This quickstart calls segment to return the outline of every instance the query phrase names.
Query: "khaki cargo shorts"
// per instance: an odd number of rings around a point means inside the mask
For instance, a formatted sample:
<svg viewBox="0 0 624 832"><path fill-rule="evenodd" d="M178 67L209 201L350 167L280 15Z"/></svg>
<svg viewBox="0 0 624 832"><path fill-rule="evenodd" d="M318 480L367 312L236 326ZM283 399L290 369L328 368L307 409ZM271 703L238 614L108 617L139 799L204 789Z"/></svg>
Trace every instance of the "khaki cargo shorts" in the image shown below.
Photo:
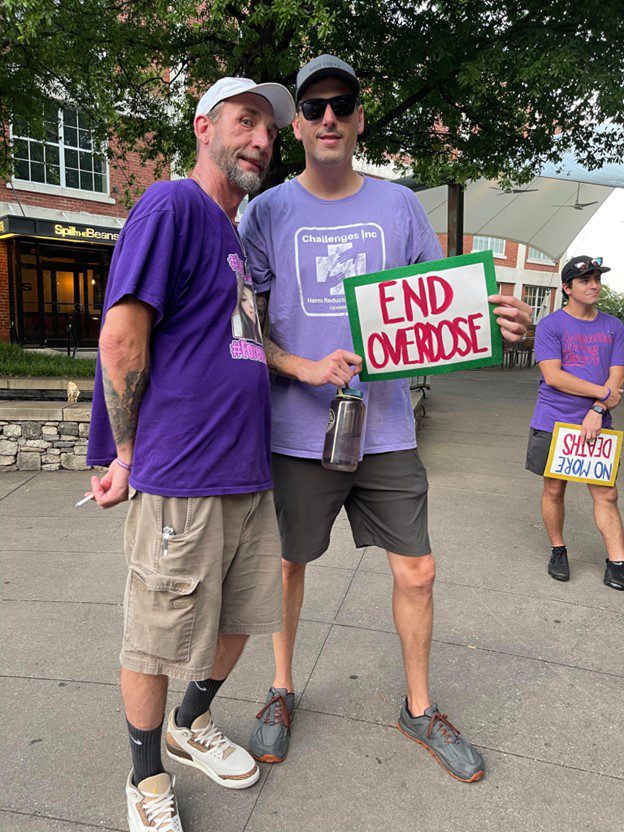
<svg viewBox="0 0 624 832"><path fill-rule="evenodd" d="M120 660L123 667L140 673L161 674L189 681L210 678L218 633L255 634L273 633L281 630L281 568L280 545L271 490L255 493L190 498L164 497L138 492L132 495L125 528L125 553L129 571L124 602L124 634Z"/></svg>

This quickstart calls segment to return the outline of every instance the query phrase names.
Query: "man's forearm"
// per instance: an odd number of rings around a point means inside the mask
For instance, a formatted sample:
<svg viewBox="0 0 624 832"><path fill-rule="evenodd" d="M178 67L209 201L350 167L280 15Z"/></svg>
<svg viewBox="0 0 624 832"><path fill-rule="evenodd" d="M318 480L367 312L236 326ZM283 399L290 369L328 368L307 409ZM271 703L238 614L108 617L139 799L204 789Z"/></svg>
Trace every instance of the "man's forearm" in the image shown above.
<svg viewBox="0 0 624 832"><path fill-rule="evenodd" d="M595 399L600 399L604 397L606 393L606 387L582 380L571 374L563 370L551 370L544 376L547 384L552 387L562 392L572 395Z"/></svg>
<svg viewBox="0 0 624 832"><path fill-rule="evenodd" d="M106 405L118 455L128 463L132 459L140 406L147 384L149 373L147 362L123 362L101 353L103 385Z"/></svg>
<svg viewBox="0 0 624 832"><path fill-rule="evenodd" d="M269 369L279 374L292 379L301 380L299 373L306 359L293 355L284 350L269 337L268 309L269 293L263 293L256 296L259 318L263 332L263 343Z"/></svg>

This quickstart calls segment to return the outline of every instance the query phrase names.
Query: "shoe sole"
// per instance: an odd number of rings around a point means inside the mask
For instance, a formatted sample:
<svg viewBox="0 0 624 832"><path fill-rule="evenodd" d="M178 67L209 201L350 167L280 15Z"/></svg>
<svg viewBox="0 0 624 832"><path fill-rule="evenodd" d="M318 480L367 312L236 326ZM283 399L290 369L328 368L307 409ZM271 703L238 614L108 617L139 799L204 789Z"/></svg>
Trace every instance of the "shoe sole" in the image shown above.
<svg viewBox="0 0 624 832"><path fill-rule="evenodd" d="M397 723L397 727L401 733L409 739L419 744L427 750L446 773L458 781L465 783L469 783L476 782L483 778L485 774L484 770L477 772L469 779L462 778L455 774L449 769L444 764L432 749L427 745L405 731L399 723Z"/></svg>
<svg viewBox="0 0 624 832"><path fill-rule="evenodd" d="M613 582L608 581L607 579L603 579L603 582L607 587L622 591L624 591L624 585L617 584Z"/></svg>
<svg viewBox="0 0 624 832"><path fill-rule="evenodd" d="M549 571L549 576L554 579L562 582L566 582L569 581L570 575L566 576L556 575L550 572Z"/></svg>
<svg viewBox="0 0 624 832"><path fill-rule="evenodd" d="M250 751L250 753L254 759L260 762L272 764L278 764L282 762L286 759L286 754L282 757L276 756L278 755L267 754L259 756Z"/></svg>
<svg viewBox="0 0 624 832"><path fill-rule="evenodd" d="M166 754L173 760L184 765L196 768L209 777L218 784L226 788L239 790L247 788L255 784L258 780L260 776L260 769L256 766L256 771L248 778L244 780L224 779L207 767L196 761L190 757L183 757L174 753L170 750L168 745L166 745Z"/></svg>

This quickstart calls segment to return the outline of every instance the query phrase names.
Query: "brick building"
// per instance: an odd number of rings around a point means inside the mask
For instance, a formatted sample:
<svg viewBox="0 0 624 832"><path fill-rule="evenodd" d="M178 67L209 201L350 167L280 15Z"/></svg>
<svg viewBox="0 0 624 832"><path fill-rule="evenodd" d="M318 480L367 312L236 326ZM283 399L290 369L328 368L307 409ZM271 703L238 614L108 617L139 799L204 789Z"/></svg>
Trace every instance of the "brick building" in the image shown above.
<svg viewBox="0 0 624 832"><path fill-rule="evenodd" d="M81 113L66 107L51 113L45 141L31 138L25 125L13 125L16 165L12 182L0 182L0 340L13 340L28 346L66 346L69 328L81 346L95 346L99 332L103 300L112 251L128 212L119 200L130 177L141 190L154 181L154 165L142 166L137 155L129 153L123 169L107 163L95 150L90 133ZM465 236L464 251L493 249L497 276L502 293L520 296L534 308L534 321L561 305L557 265L535 250L510 240ZM358 163L362 173L387 178L390 170ZM441 244L446 252L446 235L440 235Z"/></svg>
<svg viewBox="0 0 624 832"><path fill-rule="evenodd" d="M119 200L131 176L137 187L143 188L154 182L154 167L141 165L137 154L129 154L123 170L111 164L95 150L90 132L80 111L65 108L50 111L44 142L31 137L27 125L13 125L11 129L15 150L15 173L10 183L0 181L0 340L15 340L30 346L64 346L67 342L69 326L81 346L95 346L99 332L103 298L112 251L128 212Z"/></svg>

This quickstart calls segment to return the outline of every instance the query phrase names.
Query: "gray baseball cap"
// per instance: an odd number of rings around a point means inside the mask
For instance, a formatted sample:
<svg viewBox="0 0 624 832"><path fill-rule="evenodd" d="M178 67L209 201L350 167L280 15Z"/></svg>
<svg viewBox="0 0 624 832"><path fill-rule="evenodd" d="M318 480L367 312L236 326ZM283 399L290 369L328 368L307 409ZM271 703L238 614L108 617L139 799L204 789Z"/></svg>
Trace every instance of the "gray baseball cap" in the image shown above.
<svg viewBox="0 0 624 832"><path fill-rule="evenodd" d="M310 61L298 71L296 82L296 92L295 99L298 104L304 92L311 84L328 77L337 78L346 84L358 95L360 90L360 85L354 70L350 65L335 56L324 54Z"/></svg>

